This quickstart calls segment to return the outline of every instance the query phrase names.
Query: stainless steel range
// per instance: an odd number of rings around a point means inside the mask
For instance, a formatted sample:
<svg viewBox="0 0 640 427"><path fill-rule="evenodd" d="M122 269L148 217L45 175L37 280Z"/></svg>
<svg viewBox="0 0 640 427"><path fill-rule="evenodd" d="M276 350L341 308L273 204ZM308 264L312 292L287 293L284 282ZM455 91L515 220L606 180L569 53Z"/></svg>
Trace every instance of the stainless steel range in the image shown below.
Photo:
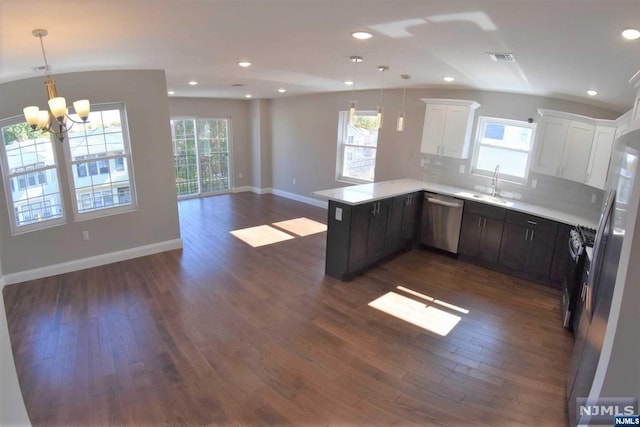
<svg viewBox="0 0 640 427"><path fill-rule="evenodd" d="M570 255L569 264L567 267L565 277L563 281L562 298L562 310L563 326L575 333L575 312L583 279L583 274L587 257L587 247L593 247L596 233L595 229L578 225L570 231L568 244Z"/></svg>

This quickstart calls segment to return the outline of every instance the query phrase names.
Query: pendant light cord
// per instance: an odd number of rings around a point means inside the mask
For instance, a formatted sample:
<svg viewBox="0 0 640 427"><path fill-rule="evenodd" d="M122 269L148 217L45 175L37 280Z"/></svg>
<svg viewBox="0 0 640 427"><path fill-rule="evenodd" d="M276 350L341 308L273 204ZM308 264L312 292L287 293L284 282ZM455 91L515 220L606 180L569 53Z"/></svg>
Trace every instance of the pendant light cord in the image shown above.
<svg viewBox="0 0 640 427"><path fill-rule="evenodd" d="M49 67L47 58L44 46L43 40L43 36L39 35L38 37L40 41L43 57L45 64L45 76L47 77L51 77L50 67Z"/></svg>

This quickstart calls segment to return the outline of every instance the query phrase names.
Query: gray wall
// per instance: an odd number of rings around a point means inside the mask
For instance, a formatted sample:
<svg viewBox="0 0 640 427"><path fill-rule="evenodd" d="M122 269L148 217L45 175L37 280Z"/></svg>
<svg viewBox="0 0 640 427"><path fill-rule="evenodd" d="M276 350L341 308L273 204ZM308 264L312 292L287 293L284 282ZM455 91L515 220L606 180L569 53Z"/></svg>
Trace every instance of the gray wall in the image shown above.
<svg viewBox="0 0 640 427"><path fill-rule="evenodd" d="M164 71L103 71L55 75L58 92L69 100L89 98L92 103L125 102L128 119L131 142L133 165L138 201L137 211L74 223L71 213L72 204L62 146L56 142L57 155L60 163L60 181L68 224L15 236L11 235L4 188L0 188L0 255L3 273L8 274L180 238L178 219L168 107ZM0 117L22 116L22 107L29 105L46 106L46 95L42 77L0 84ZM90 241L82 241L82 230L89 231Z"/></svg>
<svg viewBox="0 0 640 427"><path fill-rule="evenodd" d="M397 115L401 107L402 90L386 90L383 97L384 121L379 137L375 182L406 177L437 181L472 189L477 185L487 185L487 178L473 176L468 173L470 160L447 160L442 164L428 162L425 168L420 168L420 143L426 105L419 98L446 98L475 100L482 105L476 112L476 118L480 115L521 120L532 118L538 121L537 109L541 107L604 119L616 119L621 113L585 104L536 96L465 90L418 89L407 89L405 106L406 118L404 132L397 132L395 128ZM272 101L273 188L312 197L312 191L346 185L335 180L337 142L338 112L346 110L352 94L344 92L277 99ZM586 186L549 177L533 175L539 180L538 191L532 191L523 186L506 187L512 191L520 190L521 199L530 202L548 205L549 195L560 189L555 200L566 201L566 194L573 195L568 203L575 207L584 207L599 211L603 192ZM358 109L375 110L380 92L374 91L357 92ZM466 164L466 174L458 174L458 164ZM591 194L597 194L597 203L591 203ZM291 182L295 176L297 184Z"/></svg>
<svg viewBox="0 0 640 427"><path fill-rule="evenodd" d="M272 163L271 128L271 100L265 99L261 99L251 101L251 114L250 121L253 174L254 178L253 182L253 186L259 188L269 188L272 184Z"/></svg>
<svg viewBox="0 0 640 427"><path fill-rule="evenodd" d="M250 101L242 100L233 100L198 98L178 98L170 97L169 102L170 117L220 118L231 118L231 151L232 163L231 167L232 179L231 187L238 187L250 185L254 185L254 167L252 163L252 157L251 138L249 125L250 121Z"/></svg>

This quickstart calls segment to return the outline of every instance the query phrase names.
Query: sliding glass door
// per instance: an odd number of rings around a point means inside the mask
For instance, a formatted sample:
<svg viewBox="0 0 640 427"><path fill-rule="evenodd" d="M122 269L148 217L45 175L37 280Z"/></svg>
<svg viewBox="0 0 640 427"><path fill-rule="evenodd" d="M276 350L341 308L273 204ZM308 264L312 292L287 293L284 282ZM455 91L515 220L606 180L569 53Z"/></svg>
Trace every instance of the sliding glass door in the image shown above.
<svg viewBox="0 0 640 427"><path fill-rule="evenodd" d="M178 197L189 197L212 194L230 190L229 161L229 119L172 119L171 124L176 182L176 186Z"/></svg>

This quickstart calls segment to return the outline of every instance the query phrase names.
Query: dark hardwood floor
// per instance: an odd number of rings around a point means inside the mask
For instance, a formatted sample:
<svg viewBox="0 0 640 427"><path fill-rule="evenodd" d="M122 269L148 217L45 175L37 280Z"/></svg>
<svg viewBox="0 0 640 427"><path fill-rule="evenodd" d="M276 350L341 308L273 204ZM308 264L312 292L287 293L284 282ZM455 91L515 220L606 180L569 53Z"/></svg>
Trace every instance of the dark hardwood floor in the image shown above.
<svg viewBox="0 0 640 427"><path fill-rule="evenodd" d="M20 381L28 412L34 425L190 425L336 425L563 426L567 424L564 386L573 340L560 324L560 292L477 267L424 250L413 250L370 270L349 283L324 276L325 232L253 249L228 231L300 217L326 222L326 211L275 196L240 193L179 202L183 249L6 287L4 291L11 340ZM444 337L379 311L367 304L392 291L403 301L427 303L435 313L460 316L460 322ZM446 302L450 306L425 301L420 294Z"/></svg>

